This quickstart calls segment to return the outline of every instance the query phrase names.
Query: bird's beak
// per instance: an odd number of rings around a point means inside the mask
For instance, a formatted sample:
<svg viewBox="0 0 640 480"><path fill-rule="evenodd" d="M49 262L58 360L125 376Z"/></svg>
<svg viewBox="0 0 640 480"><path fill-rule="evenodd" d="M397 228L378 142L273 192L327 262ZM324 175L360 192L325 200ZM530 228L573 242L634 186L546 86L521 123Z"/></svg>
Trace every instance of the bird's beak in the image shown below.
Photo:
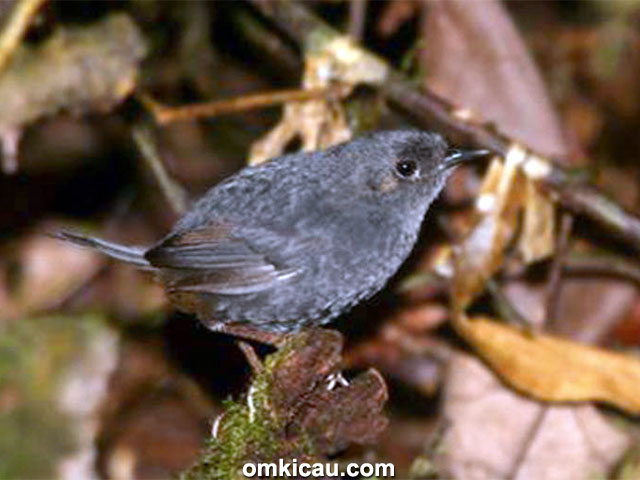
<svg viewBox="0 0 640 480"><path fill-rule="evenodd" d="M470 163L479 158L489 155L490 151L485 149L477 150L466 150L450 149L447 153L444 162L444 168L448 170L457 166L464 163Z"/></svg>

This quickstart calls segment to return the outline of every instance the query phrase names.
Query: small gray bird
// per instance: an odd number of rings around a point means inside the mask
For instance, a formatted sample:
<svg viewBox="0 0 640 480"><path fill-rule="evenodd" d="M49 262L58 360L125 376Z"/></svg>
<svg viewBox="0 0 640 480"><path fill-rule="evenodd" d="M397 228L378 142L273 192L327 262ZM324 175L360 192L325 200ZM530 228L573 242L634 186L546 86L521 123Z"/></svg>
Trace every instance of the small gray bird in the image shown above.
<svg viewBox="0 0 640 480"><path fill-rule="evenodd" d="M484 151L450 151L440 135L419 131L388 131L367 135L322 151L286 155L259 166L245 168L208 191L177 223L169 235L151 248L127 246L65 232L56 235L61 239L98 250L110 256L156 273L165 287L172 301L179 309L194 313L211 329L232 332L234 325L267 332L284 333L324 324L380 290L406 259L415 244L423 218L455 165L488 153Z"/></svg>

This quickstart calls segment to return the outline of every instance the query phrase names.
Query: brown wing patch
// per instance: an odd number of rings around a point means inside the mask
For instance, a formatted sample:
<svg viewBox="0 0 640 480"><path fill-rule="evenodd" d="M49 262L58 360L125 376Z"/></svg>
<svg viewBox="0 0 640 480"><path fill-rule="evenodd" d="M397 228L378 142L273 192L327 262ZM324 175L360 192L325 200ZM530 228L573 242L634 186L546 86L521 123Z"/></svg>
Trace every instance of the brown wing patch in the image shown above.
<svg viewBox="0 0 640 480"><path fill-rule="evenodd" d="M157 246L147 252L145 257L152 265L160 270L160 274L168 290L172 292L185 292L227 295L239 295L259 292L273 287L276 283L291 279L298 274L300 270L274 265L263 254L252 249L245 240L233 236L229 225L222 223L215 223L199 229L171 236ZM255 234L273 239L275 244L287 238L266 229Z"/></svg>
<svg viewBox="0 0 640 480"><path fill-rule="evenodd" d="M209 243L223 240L229 238L232 229L229 224L221 222L217 222L198 229L186 231L186 232L172 236L165 240L161 245L166 246L195 245L205 243Z"/></svg>

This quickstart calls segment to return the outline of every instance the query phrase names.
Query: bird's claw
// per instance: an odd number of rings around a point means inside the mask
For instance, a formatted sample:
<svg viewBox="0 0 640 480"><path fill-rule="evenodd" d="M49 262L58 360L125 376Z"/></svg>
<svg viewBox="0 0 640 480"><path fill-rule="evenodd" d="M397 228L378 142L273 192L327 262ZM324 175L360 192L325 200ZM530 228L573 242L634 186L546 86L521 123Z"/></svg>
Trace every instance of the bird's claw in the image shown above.
<svg viewBox="0 0 640 480"><path fill-rule="evenodd" d="M337 385L345 386L349 386L349 382L345 379L341 372L333 372L326 378L327 384L327 390L330 391L334 390Z"/></svg>

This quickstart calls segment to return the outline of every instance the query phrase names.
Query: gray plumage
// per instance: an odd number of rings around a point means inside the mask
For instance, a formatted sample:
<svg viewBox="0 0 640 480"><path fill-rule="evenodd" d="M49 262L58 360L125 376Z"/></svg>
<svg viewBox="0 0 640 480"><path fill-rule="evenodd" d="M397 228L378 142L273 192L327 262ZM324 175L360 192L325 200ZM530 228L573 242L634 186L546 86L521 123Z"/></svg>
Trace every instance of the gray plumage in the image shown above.
<svg viewBox="0 0 640 480"><path fill-rule="evenodd" d="M61 238L85 246L96 248L111 256L157 272L174 303L183 310L197 313L200 319L212 328L229 323L248 324L270 332L291 332L303 327L324 324L381 289L405 260L415 244L422 220L429 206L441 189L455 161L447 162L447 145L438 134L415 131L391 131L372 134L322 151L286 155L256 167L247 167L211 189L178 221L170 234L152 248L129 247L63 232Z"/></svg>

